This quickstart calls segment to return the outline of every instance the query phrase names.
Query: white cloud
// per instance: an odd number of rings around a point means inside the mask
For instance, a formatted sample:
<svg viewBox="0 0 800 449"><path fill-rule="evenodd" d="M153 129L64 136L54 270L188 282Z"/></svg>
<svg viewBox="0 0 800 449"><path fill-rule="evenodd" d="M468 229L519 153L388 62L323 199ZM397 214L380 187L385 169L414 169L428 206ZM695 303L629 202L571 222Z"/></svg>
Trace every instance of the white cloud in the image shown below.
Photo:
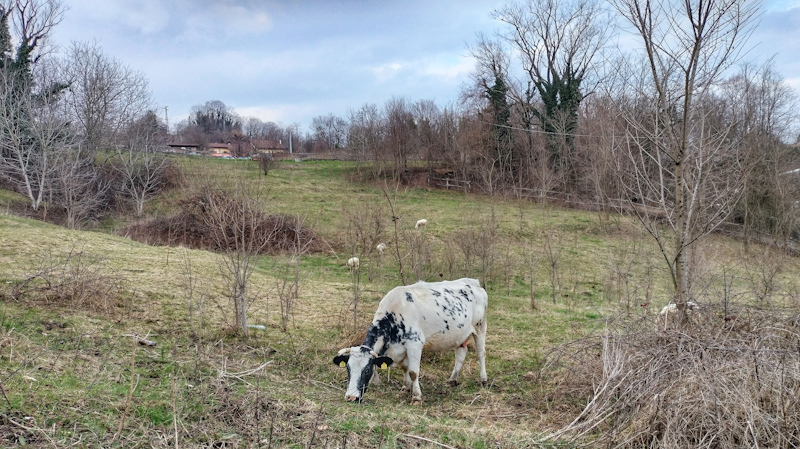
<svg viewBox="0 0 800 449"><path fill-rule="evenodd" d="M404 68L404 64L397 62L392 62L384 64L374 67L371 69L376 79L380 83L384 83L392 79Z"/></svg>
<svg viewBox="0 0 800 449"><path fill-rule="evenodd" d="M82 25L94 27L98 25L120 27L145 35L155 34L166 29L170 18L170 13L165 2L158 0L144 0L125 2L102 0L85 0L69 4L66 13L68 19L77 17L81 18Z"/></svg>
<svg viewBox="0 0 800 449"><path fill-rule="evenodd" d="M280 105L273 105L268 107L264 106L247 106L234 109L240 116L247 117L256 117L266 122L273 122L287 125L291 124L293 117L308 116L315 114L319 108L315 105L282 104Z"/></svg>
<svg viewBox="0 0 800 449"><path fill-rule="evenodd" d="M259 35L271 30L273 26L273 20L266 10L251 10L243 6L231 6L227 7L223 4L215 4L206 9L198 10L193 7L185 8L179 8L179 12L183 17L182 30L179 39L186 41L196 41L219 42L232 38Z"/></svg>
<svg viewBox="0 0 800 449"><path fill-rule="evenodd" d="M427 63L421 70L421 75L430 76L443 79L450 80L460 79L468 74L474 69L475 61L472 57L466 57L462 56L455 61L451 60L447 61L435 61Z"/></svg>
<svg viewBox="0 0 800 449"><path fill-rule="evenodd" d="M139 30L139 32L145 35L149 35L161 32L166 29L169 22L170 13L162 1L156 0L144 0L138 5L124 4L123 8L120 12L121 19L130 27Z"/></svg>
<svg viewBox="0 0 800 449"><path fill-rule="evenodd" d="M796 77L792 78L787 78L784 80L788 86L789 86L797 92L800 92L800 77Z"/></svg>

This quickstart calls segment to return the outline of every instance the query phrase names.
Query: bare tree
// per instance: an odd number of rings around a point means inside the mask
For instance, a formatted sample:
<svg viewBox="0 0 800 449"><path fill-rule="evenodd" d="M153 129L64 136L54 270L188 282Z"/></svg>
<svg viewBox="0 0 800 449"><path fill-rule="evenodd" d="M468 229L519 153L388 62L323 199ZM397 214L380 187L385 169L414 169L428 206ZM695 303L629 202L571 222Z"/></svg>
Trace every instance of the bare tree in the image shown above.
<svg viewBox="0 0 800 449"><path fill-rule="evenodd" d="M433 172L433 156L436 151L436 147L440 145L439 137L440 133L439 124L441 112L433 99L423 99L416 102L412 105L412 109L414 117L416 146L419 153L427 162L429 177Z"/></svg>
<svg viewBox="0 0 800 449"><path fill-rule="evenodd" d="M313 132L314 138L321 142L324 142L328 149L344 148L347 144L347 133L348 125L347 121L331 113L326 116L318 116L313 118L311 127Z"/></svg>
<svg viewBox="0 0 800 449"><path fill-rule="evenodd" d="M100 149L110 147L116 139L132 121L142 116L148 109L152 108L152 101L147 80L142 74L133 70L115 59L104 54L96 43L76 43L70 47L65 64L63 77L70 85L65 103L68 114L73 120L76 131L81 137L83 150L93 153Z"/></svg>
<svg viewBox="0 0 800 449"><path fill-rule="evenodd" d="M385 137L384 142L386 154L390 155L393 162L393 169L392 176L397 180L401 179L401 175L407 170L408 165L408 161L412 154L413 150L413 135L414 121L410 106L404 97L394 97L386 101L384 114L386 118Z"/></svg>
<svg viewBox="0 0 800 449"><path fill-rule="evenodd" d="M724 70L736 61L757 11L758 4L741 0L681 1L613 0L613 5L635 30L643 47L648 92L639 92L642 98L636 110L627 109L627 144L631 162L636 171L622 184L629 186L632 205L646 229L656 240L671 274L679 310L683 310L690 295L690 276L689 251L697 240L713 230L730 212L740 190L740 168L735 146L729 138L731 126L715 127L712 118L715 110L710 97ZM661 229L660 220L666 220L672 232L665 234Z"/></svg>
<svg viewBox="0 0 800 449"><path fill-rule="evenodd" d="M58 94L64 87L63 83L53 82L51 66L47 64L38 64L48 50L47 41L52 30L62 19L64 7L57 0L9 0L0 3L0 103L0 176L29 198L32 209L37 210L44 199L52 166L52 153L60 142L63 132L63 121L52 122L56 116L52 108Z"/></svg>
<svg viewBox="0 0 800 449"><path fill-rule="evenodd" d="M66 215L66 225L71 229L78 228L94 213L100 210L111 187L111 182L102 178L99 173L91 158L87 158L76 146L63 149L54 155L53 162L53 176L51 197L53 204L63 209Z"/></svg>
<svg viewBox="0 0 800 449"><path fill-rule="evenodd" d="M357 165L357 170L361 171L361 162L372 160L373 164L373 173L376 177L384 174L383 159L380 153L381 142L383 137L383 119L377 106L373 104L365 104L357 110L351 110L348 115L349 119L349 124L347 140L350 150L353 151Z"/></svg>
<svg viewBox="0 0 800 449"><path fill-rule="evenodd" d="M131 124L126 131L124 142L116 147L116 156L112 161L112 165L122 179L121 192L134 203L137 218L142 216L144 204L151 199L162 190L164 183L164 176L170 162L160 151L163 144L162 135L159 131L157 121L154 125L153 120L147 120L147 117L154 117L153 113Z"/></svg>
<svg viewBox="0 0 800 449"><path fill-rule="evenodd" d="M21 70L25 81L32 81L30 68L49 52L48 40L54 27L61 22L65 9L60 0L5 0L0 3L0 14L3 36L0 40L0 51L5 52L4 66L11 66L15 69ZM17 44L13 57L9 57L8 53L12 51L12 42Z"/></svg>
<svg viewBox="0 0 800 449"><path fill-rule="evenodd" d="M59 93L46 90L34 93L21 77L7 70L0 69L0 101L4 105L0 110L0 175L29 198L32 210L37 210L48 195L53 175L53 165L56 154L71 143L71 135L66 121L60 112L57 103ZM40 83L48 86L50 71L46 66L36 72Z"/></svg>
<svg viewBox="0 0 800 449"><path fill-rule="evenodd" d="M229 281L231 297L234 307L236 329L244 336L248 336L247 311L250 303L248 294L249 280L255 268L256 257L263 251L283 224L278 220L268 220L262 211L261 192L255 184L249 183L243 178L239 178L234 181L232 192L212 191L203 196L208 203L203 205L206 212L204 216L205 224L210 230L216 246L223 252L223 273Z"/></svg>
<svg viewBox="0 0 800 449"><path fill-rule="evenodd" d="M0 74L0 101L4 105L0 110L0 167L3 178L8 183L15 186L16 190L27 195L32 210L37 210L44 199L49 173L52 169L51 164L51 155L42 151L29 136L29 125L33 120L32 115L33 107L30 97L25 93L25 89L20 89L17 85L20 81L8 71L2 70Z"/></svg>

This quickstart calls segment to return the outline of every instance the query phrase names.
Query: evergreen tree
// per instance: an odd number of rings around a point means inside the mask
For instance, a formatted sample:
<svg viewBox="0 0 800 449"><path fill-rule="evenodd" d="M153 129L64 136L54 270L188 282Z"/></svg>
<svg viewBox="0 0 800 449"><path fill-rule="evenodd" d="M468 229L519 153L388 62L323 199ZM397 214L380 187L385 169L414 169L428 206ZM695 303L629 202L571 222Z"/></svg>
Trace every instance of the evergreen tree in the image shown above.
<svg viewBox="0 0 800 449"><path fill-rule="evenodd" d="M508 92L508 87L505 82L502 74L495 74L495 83L490 87L486 89L486 94L490 104L491 113L493 117L493 128L492 133L495 155L494 155L504 169L514 166L515 156L513 152L512 137L510 122L511 111L507 100Z"/></svg>

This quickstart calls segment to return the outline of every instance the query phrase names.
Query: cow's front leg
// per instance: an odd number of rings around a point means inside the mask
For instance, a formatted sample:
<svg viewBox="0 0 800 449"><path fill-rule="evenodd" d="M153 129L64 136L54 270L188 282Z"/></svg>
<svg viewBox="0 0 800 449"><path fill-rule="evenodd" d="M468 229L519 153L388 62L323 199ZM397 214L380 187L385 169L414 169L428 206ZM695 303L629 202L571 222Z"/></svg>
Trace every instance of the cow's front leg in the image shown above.
<svg viewBox="0 0 800 449"><path fill-rule="evenodd" d="M412 385L413 383L411 379L409 374L408 367L404 364L403 368L404 370L404 385L402 389L404 391L409 391L412 389Z"/></svg>
<svg viewBox="0 0 800 449"><path fill-rule="evenodd" d="M407 376L411 383L411 405L417 405L422 402L422 395L419 383L419 379L421 355L421 346L419 347L409 347L407 350L408 359L407 357Z"/></svg>
<svg viewBox="0 0 800 449"><path fill-rule="evenodd" d="M448 380L448 384L452 386L458 386L458 377L467 353L466 341L455 350L455 363L453 372Z"/></svg>

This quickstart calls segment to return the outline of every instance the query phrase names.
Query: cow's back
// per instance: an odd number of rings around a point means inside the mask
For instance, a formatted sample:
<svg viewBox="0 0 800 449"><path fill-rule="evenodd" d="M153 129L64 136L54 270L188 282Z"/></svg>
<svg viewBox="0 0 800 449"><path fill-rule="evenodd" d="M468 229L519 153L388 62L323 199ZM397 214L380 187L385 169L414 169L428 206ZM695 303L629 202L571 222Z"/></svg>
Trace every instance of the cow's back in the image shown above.
<svg viewBox="0 0 800 449"><path fill-rule="evenodd" d="M394 288L381 301L375 315L375 323L390 313L394 313L397 320L402 322L408 332L417 332L423 336L426 350L437 351L452 350L464 343L480 324L485 320L489 297L476 279L464 278L459 280L430 283L424 282Z"/></svg>

